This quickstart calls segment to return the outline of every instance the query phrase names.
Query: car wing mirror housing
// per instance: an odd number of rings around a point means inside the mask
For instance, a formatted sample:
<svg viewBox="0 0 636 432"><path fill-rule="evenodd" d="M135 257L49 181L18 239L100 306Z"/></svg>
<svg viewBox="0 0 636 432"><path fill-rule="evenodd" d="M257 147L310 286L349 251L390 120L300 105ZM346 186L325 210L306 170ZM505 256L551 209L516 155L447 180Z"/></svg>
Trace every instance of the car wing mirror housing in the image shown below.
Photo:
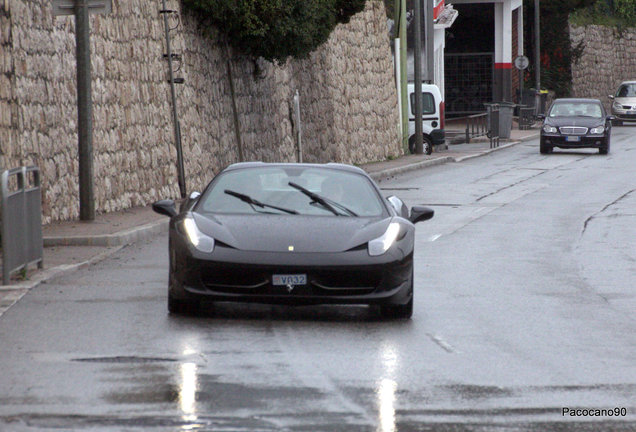
<svg viewBox="0 0 636 432"><path fill-rule="evenodd" d="M609 121L613 121L616 120L616 117L613 115L609 115L605 118Z"/></svg>
<svg viewBox="0 0 636 432"><path fill-rule="evenodd" d="M401 199L394 195L392 195L386 198L397 213L399 215L402 217L407 218L409 217L409 212L407 207Z"/></svg>
<svg viewBox="0 0 636 432"><path fill-rule="evenodd" d="M434 214L434 210L427 207L421 206L415 206L411 208L409 219L413 224L433 218Z"/></svg>
<svg viewBox="0 0 636 432"><path fill-rule="evenodd" d="M608 98L613 100L614 99L614 95L608 95Z"/></svg>
<svg viewBox="0 0 636 432"><path fill-rule="evenodd" d="M173 217L177 215L176 206L174 201L170 199L161 200L157 201L152 204L152 208L156 213L168 216L169 217Z"/></svg>
<svg viewBox="0 0 636 432"><path fill-rule="evenodd" d="M196 190L189 195L187 199L182 200L181 205L180 203L179 212L185 211L183 210L187 209L192 209L192 208L196 203L202 194Z"/></svg>
<svg viewBox="0 0 636 432"><path fill-rule="evenodd" d="M537 117L540 120L545 120L546 117L545 114L537 114L536 118Z"/></svg>

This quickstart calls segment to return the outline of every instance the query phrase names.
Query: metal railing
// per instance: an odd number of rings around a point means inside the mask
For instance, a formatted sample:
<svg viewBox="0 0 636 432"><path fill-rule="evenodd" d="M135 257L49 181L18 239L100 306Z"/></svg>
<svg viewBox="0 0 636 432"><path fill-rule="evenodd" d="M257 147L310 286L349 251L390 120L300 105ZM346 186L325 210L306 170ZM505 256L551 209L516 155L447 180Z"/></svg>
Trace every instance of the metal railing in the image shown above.
<svg viewBox="0 0 636 432"><path fill-rule="evenodd" d="M532 125L536 122L535 117L535 106L529 106L519 105L519 112L518 125L520 130L525 130L530 129Z"/></svg>
<svg viewBox="0 0 636 432"><path fill-rule="evenodd" d="M43 244L41 218L41 199L40 176L39 168L32 166L17 168L3 171L0 176L0 215L3 277L3 285L9 285L11 272L24 269L30 264L37 263L39 269L43 267Z"/></svg>
<svg viewBox="0 0 636 432"><path fill-rule="evenodd" d="M488 123L488 113L481 113L469 116L466 118L465 141L466 143L470 143L471 138L474 138L487 135L489 130Z"/></svg>
<svg viewBox="0 0 636 432"><path fill-rule="evenodd" d="M498 104L484 104L487 106L488 128L488 133L486 134L490 141L490 148L494 148L499 147L500 139L500 112Z"/></svg>

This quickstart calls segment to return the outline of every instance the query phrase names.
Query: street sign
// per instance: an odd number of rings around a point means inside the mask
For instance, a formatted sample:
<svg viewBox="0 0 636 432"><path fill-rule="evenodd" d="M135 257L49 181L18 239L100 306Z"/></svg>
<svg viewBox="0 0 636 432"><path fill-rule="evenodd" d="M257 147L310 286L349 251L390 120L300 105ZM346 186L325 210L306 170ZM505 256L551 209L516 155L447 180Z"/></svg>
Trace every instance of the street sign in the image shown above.
<svg viewBox="0 0 636 432"><path fill-rule="evenodd" d="M86 6L88 7L89 13L106 14L110 14L112 11L112 0L52 0L53 14L54 16L75 15L75 6L76 2L82 3L80 2L86 1Z"/></svg>
<svg viewBox="0 0 636 432"><path fill-rule="evenodd" d="M520 70L522 70L526 69L529 65L529 61L528 57L524 56L519 56L515 58L514 63L515 67Z"/></svg>

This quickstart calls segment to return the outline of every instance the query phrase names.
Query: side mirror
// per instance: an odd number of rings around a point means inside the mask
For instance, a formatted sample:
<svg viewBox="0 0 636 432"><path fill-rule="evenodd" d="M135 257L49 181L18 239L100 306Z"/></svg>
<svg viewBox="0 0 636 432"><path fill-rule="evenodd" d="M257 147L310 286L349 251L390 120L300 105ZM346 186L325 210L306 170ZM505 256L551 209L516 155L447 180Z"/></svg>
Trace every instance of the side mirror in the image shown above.
<svg viewBox="0 0 636 432"><path fill-rule="evenodd" d="M404 203L401 199L394 195L392 195L386 198L395 210L399 216L406 218L408 218L409 214L408 209Z"/></svg>
<svg viewBox="0 0 636 432"><path fill-rule="evenodd" d="M612 121L616 120L616 117L613 115L607 115L606 120L608 121Z"/></svg>
<svg viewBox="0 0 636 432"><path fill-rule="evenodd" d="M614 95L608 95L608 98L612 100L615 98Z"/></svg>
<svg viewBox="0 0 636 432"><path fill-rule="evenodd" d="M545 114L537 114L537 119L541 120L545 120L546 117Z"/></svg>
<svg viewBox="0 0 636 432"><path fill-rule="evenodd" d="M181 201L179 208L179 212L182 212L184 209L189 208L191 209L199 198L200 198L201 194L201 193L197 191L193 191L188 197L188 198Z"/></svg>
<svg viewBox="0 0 636 432"><path fill-rule="evenodd" d="M410 217L409 215L409 220L414 224L418 222L425 221L433 218L434 214L434 210L427 207L419 206L414 206L411 210Z"/></svg>
<svg viewBox="0 0 636 432"><path fill-rule="evenodd" d="M157 201L152 204L152 208L156 213L168 216L169 217L173 217L177 215L176 207L174 201L169 199Z"/></svg>

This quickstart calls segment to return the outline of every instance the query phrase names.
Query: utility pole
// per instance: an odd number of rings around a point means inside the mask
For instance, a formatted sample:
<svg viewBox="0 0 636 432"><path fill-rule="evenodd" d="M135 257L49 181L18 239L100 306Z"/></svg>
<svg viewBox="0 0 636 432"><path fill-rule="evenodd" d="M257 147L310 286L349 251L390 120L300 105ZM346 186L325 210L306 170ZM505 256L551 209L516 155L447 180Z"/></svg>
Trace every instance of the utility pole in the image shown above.
<svg viewBox="0 0 636 432"><path fill-rule="evenodd" d="M540 51L540 0L534 0L534 22L535 44L535 67L536 91L535 100L536 114L539 114L540 104L541 99L540 92L541 88L540 79L540 70L541 66Z"/></svg>
<svg viewBox="0 0 636 432"><path fill-rule="evenodd" d="M434 15L433 0L424 0L425 2L424 14L425 38L426 64L427 68L426 75L426 80L430 83L434 83Z"/></svg>
<svg viewBox="0 0 636 432"><path fill-rule="evenodd" d="M89 7L86 0L75 0L75 15L76 27L75 31L76 45L77 87L78 111L78 142L79 164L79 187L80 221L91 221L95 219L95 207L93 187L93 152L92 119L91 69L90 52L89 21Z"/></svg>
<svg viewBox="0 0 636 432"><path fill-rule="evenodd" d="M90 41L89 13L110 14L112 10L112 0L52 0L51 4L53 17L75 15L76 62L78 129L79 200L80 221L91 221L95 219L95 204L93 188L93 138L91 76Z"/></svg>
<svg viewBox="0 0 636 432"><path fill-rule="evenodd" d="M396 78L399 85L398 87L401 118L401 143L403 149L408 149L408 124L409 120L408 113L408 89L407 52L406 15L407 11L406 6L406 0L396 0L395 5L395 21L394 30L397 41L395 45L396 49L395 61L397 65L398 75Z"/></svg>
<svg viewBox="0 0 636 432"><path fill-rule="evenodd" d="M422 82L421 59L421 0L415 0L414 3L414 85L415 105L414 110L415 132L415 154L423 154L423 143L422 108Z"/></svg>

